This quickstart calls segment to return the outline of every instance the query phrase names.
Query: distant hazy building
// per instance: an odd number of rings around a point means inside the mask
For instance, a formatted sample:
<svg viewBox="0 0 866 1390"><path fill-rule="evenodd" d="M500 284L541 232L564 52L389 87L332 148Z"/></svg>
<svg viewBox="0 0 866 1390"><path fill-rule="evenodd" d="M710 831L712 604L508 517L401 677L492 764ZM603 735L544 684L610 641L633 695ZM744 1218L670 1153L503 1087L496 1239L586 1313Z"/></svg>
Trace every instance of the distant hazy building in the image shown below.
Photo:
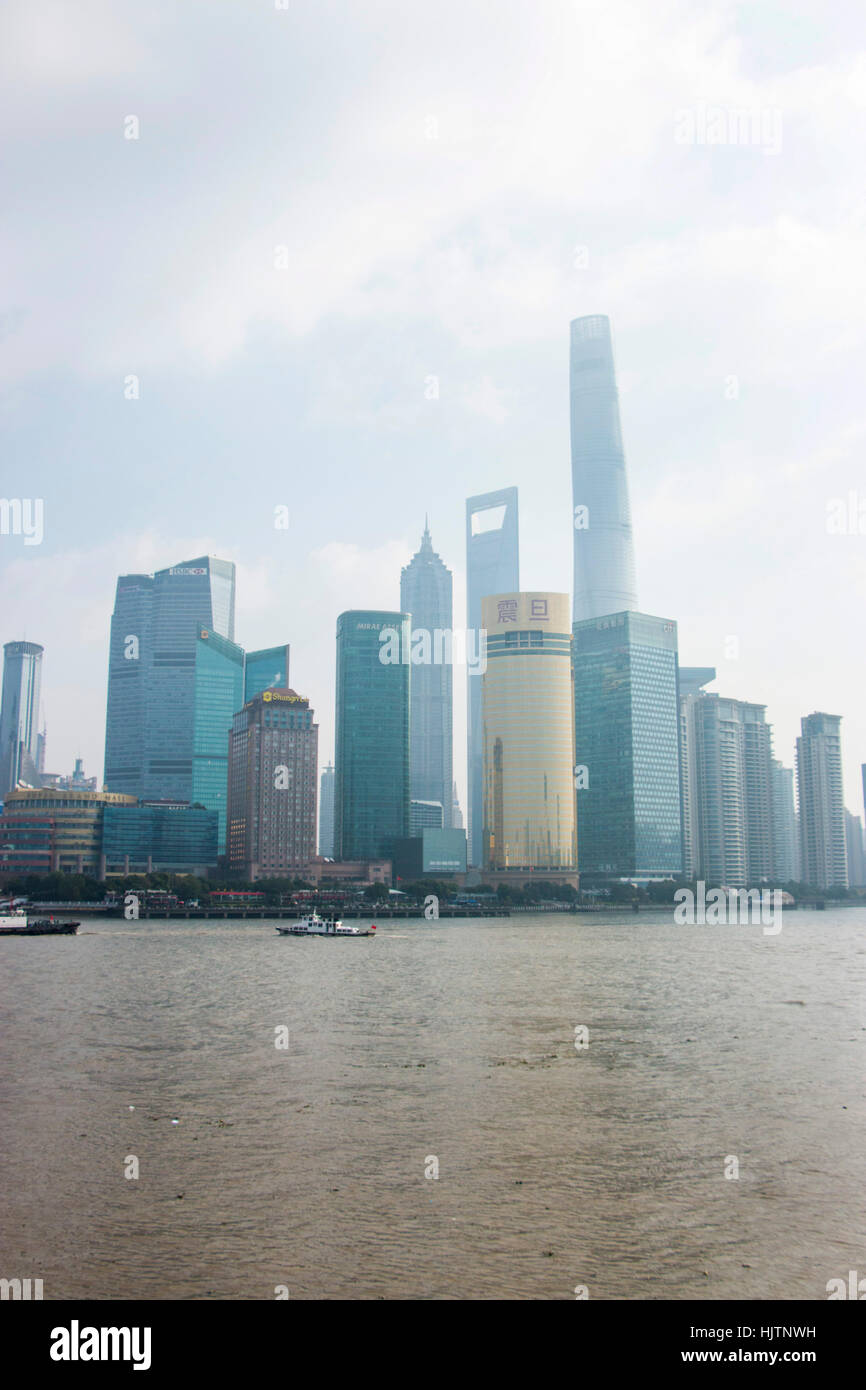
<svg viewBox="0 0 866 1390"><path fill-rule="evenodd" d="M2 688L0 700L0 797L17 788L20 782L31 787L39 786L40 763L44 764L44 744L40 734L41 673L44 647L24 640L5 643Z"/></svg>
<svg viewBox="0 0 866 1390"><path fill-rule="evenodd" d="M677 663L677 627L676 622L630 611L574 623L575 755L581 873L616 878L678 876L682 871L682 846Z"/></svg>
<svg viewBox="0 0 866 1390"><path fill-rule="evenodd" d="M801 874L803 882L818 888L848 885L841 750L840 717L817 712L801 719L801 737L797 739L797 771L801 850Z"/></svg>
<svg viewBox="0 0 866 1390"><path fill-rule="evenodd" d="M688 877L701 877L712 884L736 887L759 885L775 876L772 730L765 720L765 707L690 688L688 668L685 689L681 681L682 751L684 802L684 842Z"/></svg>
<svg viewBox="0 0 866 1390"><path fill-rule="evenodd" d="M73 772L65 777L59 774L47 774L43 773L40 780L43 787L50 787L62 790L95 791L98 789L98 781L97 777L87 778L84 771L83 760L79 757L74 764Z"/></svg>
<svg viewBox="0 0 866 1390"><path fill-rule="evenodd" d="M466 541L467 629L470 634L478 634L482 628L482 600L489 595L518 592L519 588L518 490L514 487L468 498L466 505ZM467 786L468 863L479 866L482 858L484 736L481 719L481 672L468 675Z"/></svg>
<svg viewBox="0 0 866 1390"><path fill-rule="evenodd" d="M438 801L424 801L414 799L410 801L410 836L414 836L424 829L438 829L449 828L444 826L443 805Z"/></svg>
<svg viewBox="0 0 866 1390"><path fill-rule="evenodd" d="M679 679L680 754L682 785L683 876L687 879L696 879L699 875L699 800L698 769L695 744L693 703L703 694L703 687L716 678L716 668L694 668L679 666Z"/></svg>
<svg viewBox="0 0 866 1390"><path fill-rule="evenodd" d="M229 742L227 859L229 868L240 872L249 880L291 875L313 860L316 852L318 727L307 699L290 690L268 689L255 695L234 717Z"/></svg>
<svg viewBox="0 0 866 1390"><path fill-rule="evenodd" d="M861 887L866 886L866 855L864 847L863 825L859 817L855 816L846 809L845 814L846 838L846 849L849 887Z"/></svg>
<svg viewBox="0 0 866 1390"><path fill-rule="evenodd" d="M333 764L329 764L321 773L319 807L319 855L329 859L334 857L334 808L335 770Z"/></svg>
<svg viewBox="0 0 866 1390"><path fill-rule="evenodd" d="M609 319L603 315L592 315L572 320L570 342L570 404L573 495L574 589L574 622L580 622L624 611L637 611L638 605L626 466L621 431L619 405Z"/></svg>
<svg viewBox="0 0 866 1390"><path fill-rule="evenodd" d="M568 595L545 592L496 594L482 599L482 623L487 631L487 670L481 678L484 734L483 869L488 876L515 871L552 871L577 883L577 836L574 779L573 693Z"/></svg>
<svg viewBox="0 0 866 1390"><path fill-rule="evenodd" d="M410 789L409 774L409 734L410 680L409 615L401 612L354 610L340 614L337 624L335 803L335 857L340 860L363 861L389 857L395 840L408 837Z"/></svg>
<svg viewBox="0 0 866 1390"><path fill-rule="evenodd" d="M452 815L451 823L453 829L464 829L464 820L462 811L460 806L456 781L453 784Z"/></svg>
<svg viewBox="0 0 866 1390"><path fill-rule="evenodd" d="M410 697L410 789L413 800L438 801L443 806L445 827L450 827L453 750L453 676L451 660L413 661ZM400 597L401 610L410 614L412 632L426 632L430 658L437 654L434 649L434 633L452 632L452 575L433 548L429 528L426 522L420 548L401 574ZM425 645L418 645L419 654L425 655Z"/></svg>
<svg viewBox="0 0 866 1390"><path fill-rule="evenodd" d="M773 814L773 876L778 883L800 880L799 836L795 809L794 780L794 769L784 767L780 761L774 760L772 764Z"/></svg>

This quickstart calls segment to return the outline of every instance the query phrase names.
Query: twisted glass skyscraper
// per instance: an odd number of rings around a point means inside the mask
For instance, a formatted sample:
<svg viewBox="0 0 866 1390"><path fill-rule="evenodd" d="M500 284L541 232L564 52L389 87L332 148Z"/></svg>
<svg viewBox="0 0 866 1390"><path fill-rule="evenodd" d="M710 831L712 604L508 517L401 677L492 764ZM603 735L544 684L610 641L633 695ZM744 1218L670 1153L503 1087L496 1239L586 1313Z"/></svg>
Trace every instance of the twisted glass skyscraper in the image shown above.
<svg viewBox="0 0 866 1390"><path fill-rule="evenodd" d="M579 622L625 611L637 611L638 605L628 487L609 319L601 314L575 319L571 324L570 365L570 416L574 513L574 622Z"/></svg>

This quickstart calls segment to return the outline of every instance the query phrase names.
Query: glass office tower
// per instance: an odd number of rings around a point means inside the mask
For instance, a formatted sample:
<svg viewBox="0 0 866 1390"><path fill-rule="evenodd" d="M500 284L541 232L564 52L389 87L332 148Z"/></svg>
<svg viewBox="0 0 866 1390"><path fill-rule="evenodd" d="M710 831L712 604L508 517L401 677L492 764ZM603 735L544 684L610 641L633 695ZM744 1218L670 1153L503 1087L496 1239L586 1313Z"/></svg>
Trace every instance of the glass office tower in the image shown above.
<svg viewBox="0 0 866 1390"><path fill-rule="evenodd" d="M287 645L246 653L245 658L244 689L244 704L266 689L274 688L287 690L289 686L289 665L290 649Z"/></svg>
<svg viewBox="0 0 866 1390"><path fill-rule="evenodd" d="M595 315L575 319L571 324L570 353L570 416L573 490L574 596L573 620L577 622L624 611L637 611L638 603L628 489L610 326L607 316Z"/></svg>
<svg viewBox="0 0 866 1390"><path fill-rule="evenodd" d="M0 700L0 798L17 788L19 781L30 787L39 787L40 736L39 729L43 646L25 641L14 641L5 644L2 689Z"/></svg>
<svg viewBox="0 0 866 1390"><path fill-rule="evenodd" d="M661 878L682 872L682 845L678 708L677 623L635 612L623 612L574 624L575 728L575 761L578 768L579 864L582 875Z"/></svg>
<svg viewBox="0 0 866 1390"><path fill-rule="evenodd" d="M244 675L244 652L240 647L215 632L201 628L195 646L193 710L192 782L188 800L219 813L218 833L221 850L225 842L228 774L228 742L234 714L243 705Z"/></svg>
<svg viewBox="0 0 866 1390"><path fill-rule="evenodd" d="M444 828L451 828L451 810L453 722L452 665L447 659L438 663L431 661L414 665L412 672L410 706L410 785L412 800L440 802L444 811ZM426 631L432 651L435 631L452 632L452 575L433 548L427 520L419 550L401 573L400 600L402 610L412 614L412 631Z"/></svg>
<svg viewBox="0 0 866 1390"><path fill-rule="evenodd" d="M558 870L574 873L577 868L577 840L574 776L573 690L568 595L543 592L499 594L482 599L482 620L488 634L487 669L481 679L484 741L483 866L486 871Z"/></svg>
<svg viewBox="0 0 866 1390"><path fill-rule="evenodd" d="M146 800L192 800L197 644L203 629L233 643L235 567L232 563L210 557L201 557L153 574L120 576L111 628L106 730L105 783L110 790L131 794Z"/></svg>
<svg viewBox="0 0 866 1390"><path fill-rule="evenodd" d="M482 630L482 601L486 596L519 591L518 490L514 487L468 498L466 505L466 539L467 627L470 633L477 634ZM483 794L483 768L484 746L481 712L481 675L469 673L467 677L467 805L468 861L470 865L480 865L482 861Z"/></svg>
<svg viewBox="0 0 866 1390"><path fill-rule="evenodd" d="M395 840L409 836L410 775L409 770L410 666L409 613L355 610L342 613L337 622L335 816L335 858L345 861L389 857ZM383 661L381 656L396 658Z"/></svg>

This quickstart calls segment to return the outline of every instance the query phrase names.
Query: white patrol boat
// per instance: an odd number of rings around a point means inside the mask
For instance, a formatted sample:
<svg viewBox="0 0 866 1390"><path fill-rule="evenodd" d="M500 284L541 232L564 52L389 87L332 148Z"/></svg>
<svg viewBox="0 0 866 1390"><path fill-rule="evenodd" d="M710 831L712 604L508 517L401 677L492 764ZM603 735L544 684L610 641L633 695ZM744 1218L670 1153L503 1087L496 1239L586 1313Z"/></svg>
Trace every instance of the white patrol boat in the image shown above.
<svg viewBox="0 0 866 1390"><path fill-rule="evenodd" d="M38 920L30 919L22 909L14 908L9 911L0 909L0 936L65 935L77 933L80 922L74 921L55 922L53 918Z"/></svg>
<svg viewBox="0 0 866 1390"><path fill-rule="evenodd" d="M367 936L374 935L376 931L375 923L367 929L344 925L340 919L324 919L314 911L297 921L287 925L277 925L275 929L281 935L310 935L330 937L339 936Z"/></svg>

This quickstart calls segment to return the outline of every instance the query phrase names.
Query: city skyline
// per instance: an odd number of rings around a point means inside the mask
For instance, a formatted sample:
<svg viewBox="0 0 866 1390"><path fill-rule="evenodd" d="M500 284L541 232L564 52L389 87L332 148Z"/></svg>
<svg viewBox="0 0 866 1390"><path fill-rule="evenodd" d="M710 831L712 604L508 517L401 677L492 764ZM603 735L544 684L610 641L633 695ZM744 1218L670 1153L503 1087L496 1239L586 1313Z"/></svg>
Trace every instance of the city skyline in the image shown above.
<svg viewBox="0 0 866 1390"><path fill-rule="evenodd" d="M330 635L337 616L354 602L391 609L395 573L410 560L425 509L462 613L462 510L466 497L513 483L521 489L521 586L567 592L573 585L567 330L572 318L604 313L613 327L642 609L676 616L684 662L717 666L725 695L767 705L786 764L805 710L832 708L845 714L845 786L850 810L866 739L859 664L838 597L866 601L863 534L827 532L827 504L862 492L860 350L866 291L855 208L860 192L844 144L859 120L852 50L835 26L804 15L779 50L757 22L718 10L698 33L676 12L638 23L620 0L596 16L602 42L589 61L577 16L503 6L493 32L480 14L462 18L470 45L455 65L444 24L419 55L407 16L398 20L387 65L358 6L346 5L345 26L363 61L327 69L312 107L286 109L281 93L303 70L274 36L285 15L233 30L238 69L263 72L230 134L187 118L190 89L179 68L156 74L139 17L54 16L52 33L65 48L66 78L32 67L13 32L7 60L35 89L9 88L23 130L40 110L51 134L36 161L28 144L9 156L45 212L39 225L65 227L48 257L23 208L13 209L6 240L13 291L2 344L8 381L6 494L45 500L42 544L0 535L5 639L43 644L50 767L71 767L76 755L101 779L105 636L116 575L170 566L178 555L219 554L238 565L238 642L260 649L285 629L303 659L304 685L321 722L322 756L334 755ZM707 96L722 106L783 112L783 147L683 144L674 116ZM192 16L174 15L172 35L204 89L226 76ZM507 87L501 74L545 54L546 102ZM125 90L141 92L140 139L124 138ZM605 80L622 85L623 63L633 79L622 105L603 100ZM464 745L465 694L455 678L455 751ZM306 152L287 184L283 154L292 139ZM482 87L469 53L477 40L491 56ZM314 42L315 17L293 14L293 31ZM822 663L807 662L808 633L821 632ZM97 189L88 175L95 147L107 174ZM285 505L289 527L274 528L275 507ZM419 79L408 93L399 74L408 67ZM305 613L311 587L322 600Z"/></svg>

